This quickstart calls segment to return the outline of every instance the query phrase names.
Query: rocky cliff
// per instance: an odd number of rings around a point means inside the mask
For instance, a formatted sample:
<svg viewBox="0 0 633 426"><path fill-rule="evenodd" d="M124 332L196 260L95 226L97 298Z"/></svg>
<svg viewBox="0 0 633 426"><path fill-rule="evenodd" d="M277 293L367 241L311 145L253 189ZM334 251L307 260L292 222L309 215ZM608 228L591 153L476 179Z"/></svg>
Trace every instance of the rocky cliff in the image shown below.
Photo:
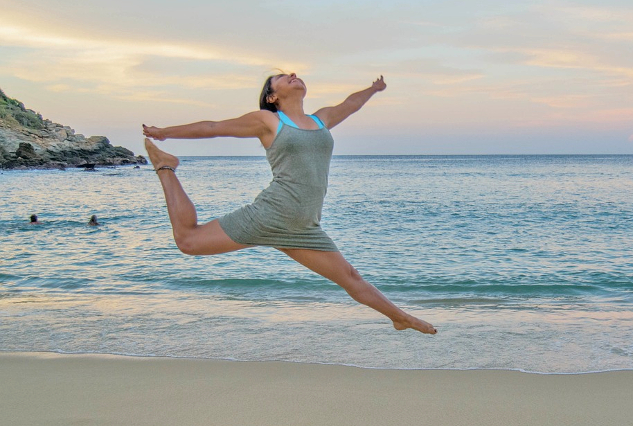
<svg viewBox="0 0 633 426"><path fill-rule="evenodd" d="M69 166L104 165L147 164L146 159L140 155L135 157L133 152L123 147L113 147L105 136L93 136L87 138L83 135L75 133L70 127L61 125L42 118L40 114L25 108L21 102L8 98L0 88L0 168L8 169L15 168L64 168Z"/></svg>

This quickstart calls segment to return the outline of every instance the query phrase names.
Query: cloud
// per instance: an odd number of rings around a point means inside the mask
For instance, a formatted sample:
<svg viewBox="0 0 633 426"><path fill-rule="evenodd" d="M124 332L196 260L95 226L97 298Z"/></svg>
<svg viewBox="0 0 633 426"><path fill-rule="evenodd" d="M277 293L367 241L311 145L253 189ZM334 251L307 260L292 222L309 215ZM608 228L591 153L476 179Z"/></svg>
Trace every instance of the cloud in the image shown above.
<svg viewBox="0 0 633 426"><path fill-rule="evenodd" d="M597 37L603 38L607 40L619 40L628 42L633 41L633 32L621 32L619 33L598 34Z"/></svg>
<svg viewBox="0 0 633 426"><path fill-rule="evenodd" d="M385 66L385 70L389 75L403 78L416 79L422 81L428 81L436 85L452 85L482 78L484 74L478 70L457 68L445 65L440 60L423 58L399 61Z"/></svg>
<svg viewBox="0 0 633 426"><path fill-rule="evenodd" d="M592 71L611 76L620 76L629 78L633 78L633 67L620 66L603 62L601 58L591 53L585 52L579 50L541 49L516 49L512 51L525 55L525 64L533 66L547 68L558 68L583 69L588 71Z"/></svg>
<svg viewBox="0 0 633 426"><path fill-rule="evenodd" d="M533 67L559 69L576 69L597 75L595 81L618 76L629 78L633 77L633 59L627 53L630 45L626 42L631 41L630 23L633 19L633 13L630 8L569 6L565 7L547 4L527 7L523 10L509 10L502 14L496 14L474 18L471 27L446 37L449 44L459 48L480 50L497 64L525 65Z"/></svg>
<svg viewBox="0 0 633 426"><path fill-rule="evenodd" d="M557 6L540 6L539 8L545 13L554 13L565 18L565 23L574 22L585 25L588 23L597 23L601 24L605 23L611 25L622 24L633 20L633 13L629 7L623 8L619 8L612 6L583 6L579 5L569 6Z"/></svg>
<svg viewBox="0 0 633 426"><path fill-rule="evenodd" d="M166 58L181 58L203 60L220 60L240 64L258 66L270 65L270 58L252 54L240 55L230 50L220 46L214 46L179 43L169 43L157 41L149 41L111 38L111 39L94 38L87 36L70 36L60 35L52 31L46 31L23 26L0 26L0 44L9 46L24 47L34 49L53 49L65 51L81 52L85 60L91 57L95 60L102 55L100 59L104 61L114 58L128 58L138 56L154 56ZM282 66L293 68L299 64L289 63Z"/></svg>
<svg viewBox="0 0 633 426"><path fill-rule="evenodd" d="M628 139L629 142L633 142L633 134L631 134Z"/></svg>
<svg viewBox="0 0 633 426"><path fill-rule="evenodd" d="M582 108L586 107L587 101L590 96L582 95L560 95L562 96L557 96L535 97L531 99L533 102L540 103L547 105L553 108Z"/></svg>
<svg viewBox="0 0 633 426"><path fill-rule="evenodd" d="M11 75L35 83L44 83L44 88L53 92L70 91L87 92L124 99L155 100L166 102L183 103L187 100L165 95L165 88L179 87L180 91L201 89L210 90L226 90L252 88L260 85L257 71L272 67L270 60L260 55L235 55L221 47L211 47L206 45L167 43L158 41L138 40L98 39L88 36L67 36L45 30L13 25L0 27L0 45L22 48L20 52L0 62L0 73ZM288 62L283 66L298 70L305 68L302 64ZM162 68L156 65L162 63L170 65ZM198 101L191 100L192 104L201 105Z"/></svg>

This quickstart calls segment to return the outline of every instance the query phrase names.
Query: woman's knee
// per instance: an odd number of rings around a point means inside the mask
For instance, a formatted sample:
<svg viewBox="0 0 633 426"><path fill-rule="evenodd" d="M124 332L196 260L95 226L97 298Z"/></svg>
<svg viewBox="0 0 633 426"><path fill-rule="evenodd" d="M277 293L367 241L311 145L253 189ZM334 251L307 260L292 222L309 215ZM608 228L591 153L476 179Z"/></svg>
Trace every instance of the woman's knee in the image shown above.
<svg viewBox="0 0 633 426"><path fill-rule="evenodd" d="M352 265L348 265L346 269L345 274L344 283L341 283L348 293L354 298L360 297L365 290L367 284L360 274Z"/></svg>
<svg viewBox="0 0 633 426"><path fill-rule="evenodd" d="M359 272L350 264L348 264L348 269L347 274L349 279L356 282L361 281L363 281L363 279Z"/></svg>

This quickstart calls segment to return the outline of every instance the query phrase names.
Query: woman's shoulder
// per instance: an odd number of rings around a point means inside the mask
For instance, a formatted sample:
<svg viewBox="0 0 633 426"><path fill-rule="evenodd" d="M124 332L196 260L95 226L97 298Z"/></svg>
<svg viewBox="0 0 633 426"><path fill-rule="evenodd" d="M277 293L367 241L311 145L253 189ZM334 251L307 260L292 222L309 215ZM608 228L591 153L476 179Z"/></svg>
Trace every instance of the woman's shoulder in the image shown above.
<svg viewBox="0 0 633 426"><path fill-rule="evenodd" d="M236 121L242 125L253 126L266 125L264 126L271 129L275 129L279 121L278 116L270 111L264 110L257 110L245 114L238 118L234 120L228 120L231 121Z"/></svg>
<svg viewBox="0 0 633 426"><path fill-rule="evenodd" d="M266 122L274 123L278 122L279 118L277 114L267 110L256 110L245 115Z"/></svg>
<svg viewBox="0 0 633 426"><path fill-rule="evenodd" d="M278 125L280 120L278 115L268 110L260 110L254 112L254 114L271 129L276 129Z"/></svg>

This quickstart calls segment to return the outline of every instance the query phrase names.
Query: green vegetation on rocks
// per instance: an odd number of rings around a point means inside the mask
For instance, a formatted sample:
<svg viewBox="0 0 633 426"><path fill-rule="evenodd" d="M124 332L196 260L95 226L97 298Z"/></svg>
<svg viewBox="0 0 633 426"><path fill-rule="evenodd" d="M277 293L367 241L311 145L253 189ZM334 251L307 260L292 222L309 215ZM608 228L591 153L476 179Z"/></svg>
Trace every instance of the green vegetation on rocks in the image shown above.
<svg viewBox="0 0 633 426"><path fill-rule="evenodd" d="M41 115L31 110L27 110L22 103L17 100L7 97L4 92L0 88L0 118L13 124L18 125L32 129L39 130L43 128L43 119Z"/></svg>

